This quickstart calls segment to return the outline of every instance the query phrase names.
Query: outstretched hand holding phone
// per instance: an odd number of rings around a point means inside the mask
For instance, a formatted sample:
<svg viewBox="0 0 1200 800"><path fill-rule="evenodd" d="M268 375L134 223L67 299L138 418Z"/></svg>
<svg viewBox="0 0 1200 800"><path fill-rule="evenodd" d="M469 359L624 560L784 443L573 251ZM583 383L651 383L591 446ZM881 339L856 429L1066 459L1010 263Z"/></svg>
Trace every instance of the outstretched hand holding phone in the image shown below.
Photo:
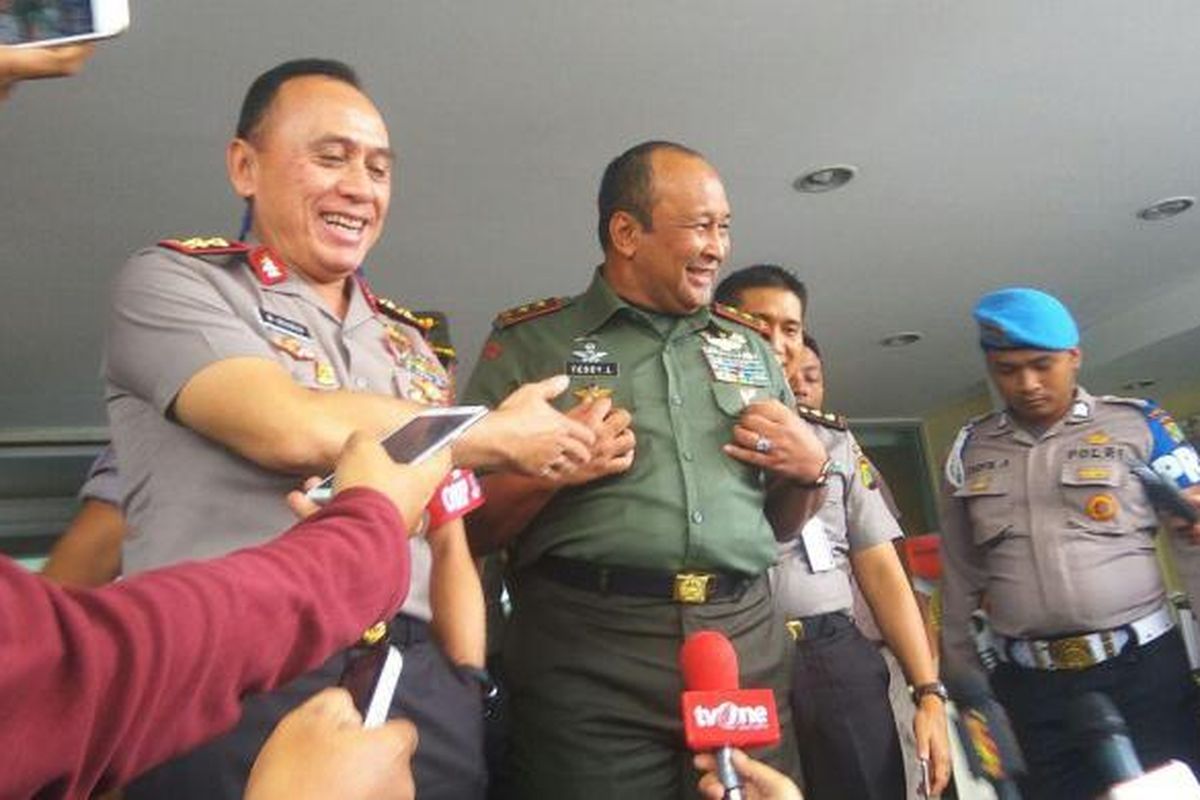
<svg viewBox="0 0 1200 800"><path fill-rule="evenodd" d="M360 486L378 490L389 497L404 520L411 536L419 530L419 519L434 492L451 468L449 448L443 448L417 465L399 464L392 460L379 442L364 434L355 432L348 440L338 461L334 477L334 493ZM297 516L304 518L318 510L319 506L298 490L288 494L288 504ZM312 478L309 482L315 485L320 479Z"/></svg>

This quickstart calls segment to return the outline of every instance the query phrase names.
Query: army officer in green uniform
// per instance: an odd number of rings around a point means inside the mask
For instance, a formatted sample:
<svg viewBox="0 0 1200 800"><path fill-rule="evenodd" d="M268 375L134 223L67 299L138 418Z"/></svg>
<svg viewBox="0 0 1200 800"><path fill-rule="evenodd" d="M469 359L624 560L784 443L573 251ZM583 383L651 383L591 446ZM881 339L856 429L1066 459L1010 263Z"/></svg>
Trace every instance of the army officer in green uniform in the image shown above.
<svg viewBox="0 0 1200 800"><path fill-rule="evenodd" d="M494 403L516 384L565 371L572 384L560 403L598 434L591 462L560 479L552 468L542 479L502 475L486 478L490 509L471 523L472 543L480 553L507 544L514 611L503 643L512 714L511 739L501 779L507 796L523 798L693 798L696 780L684 747L679 707L678 647L693 630L724 631L739 653L742 686L775 687L785 737L789 737L785 628L775 619L766 572L776 558L774 527L783 530L811 511L828 459L812 430L791 409L793 398L755 319L728 308L709 305L720 266L728 254L730 210L719 175L698 153L673 143L647 142L618 157L607 167L599 193L599 233L605 257L586 292L572 299L541 301L501 314L465 392L466 401ZM762 757L791 774L796 772L794 743L788 740Z"/></svg>

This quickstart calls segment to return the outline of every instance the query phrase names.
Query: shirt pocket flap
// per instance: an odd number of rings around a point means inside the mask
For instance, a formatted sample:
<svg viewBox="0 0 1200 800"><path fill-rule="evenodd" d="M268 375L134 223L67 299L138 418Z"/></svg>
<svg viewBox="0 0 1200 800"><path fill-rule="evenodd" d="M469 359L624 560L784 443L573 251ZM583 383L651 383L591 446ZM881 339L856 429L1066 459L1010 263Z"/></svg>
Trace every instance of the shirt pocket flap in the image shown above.
<svg viewBox="0 0 1200 800"><path fill-rule="evenodd" d="M1121 485L1124 470L1121 465L1111 462L1089 462L1069 461L1062 466L1060 480L1061 484L1065 486L1078 486L1082 487L1093 486L1115 487Z"/></svg>
<svg viewBox="0 0 1200 800"><path fill-rule="evenodd" d="M716 382L712 382L712 388L717 406L728 416L738 418L748 404L755 401L769 399L771 396L768 390L762 387Z"/></svg>
<svg viewBox="0 0 1200 800"><path fill-rule="evenodd" d="M954 496L966 502L967 510L970 516L972 538L977 545L989 546L998 543L1002 536L1013 528L1012 505L1009 495L1012 483L1011 473L1007 471L986 471L971 476L955 491Z"/></svg>
<svg viewBox="0 0 1200 800"><path fill-rule="evenodd" d="M1008 495L1011 488L1011 476L1009 472L989 471L976 474L967 478L960 487L955 490L954 496L958 498L967 499L982 497L996 497Z"/></svg>

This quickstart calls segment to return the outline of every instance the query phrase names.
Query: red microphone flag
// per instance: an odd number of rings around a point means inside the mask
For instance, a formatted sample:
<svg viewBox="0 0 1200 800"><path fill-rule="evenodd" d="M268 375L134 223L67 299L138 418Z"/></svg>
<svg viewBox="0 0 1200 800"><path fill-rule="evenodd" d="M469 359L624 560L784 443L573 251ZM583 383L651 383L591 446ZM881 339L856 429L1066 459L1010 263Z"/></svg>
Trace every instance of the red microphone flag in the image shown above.
<svg viewBox="0 0 1200 800"><path fill-rule="evenodd" d="M680 665L685 687L681 700L682 714L687 745L692 751L710 751L726 746L743 748L773 745L779 741L780 733L774 694L771 689L739 689L739 675L737 654L727 637L716 631L700 631L686 638L680 652Z"/></svg>

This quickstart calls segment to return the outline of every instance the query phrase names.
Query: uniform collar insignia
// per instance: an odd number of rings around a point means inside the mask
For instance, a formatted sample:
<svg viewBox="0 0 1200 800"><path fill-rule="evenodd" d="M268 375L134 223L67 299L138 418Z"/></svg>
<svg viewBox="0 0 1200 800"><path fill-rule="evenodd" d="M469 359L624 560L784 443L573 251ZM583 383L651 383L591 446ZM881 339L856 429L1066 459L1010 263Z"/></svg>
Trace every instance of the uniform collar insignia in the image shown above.
<svg viewBox="0 0 1200 800"><path fill-rule="evenodd" d="M286 280L288 272L287 266L269 247L259 246L250 251L247 257L252 268L260 283L265 286L273 286Z"/></svg>

